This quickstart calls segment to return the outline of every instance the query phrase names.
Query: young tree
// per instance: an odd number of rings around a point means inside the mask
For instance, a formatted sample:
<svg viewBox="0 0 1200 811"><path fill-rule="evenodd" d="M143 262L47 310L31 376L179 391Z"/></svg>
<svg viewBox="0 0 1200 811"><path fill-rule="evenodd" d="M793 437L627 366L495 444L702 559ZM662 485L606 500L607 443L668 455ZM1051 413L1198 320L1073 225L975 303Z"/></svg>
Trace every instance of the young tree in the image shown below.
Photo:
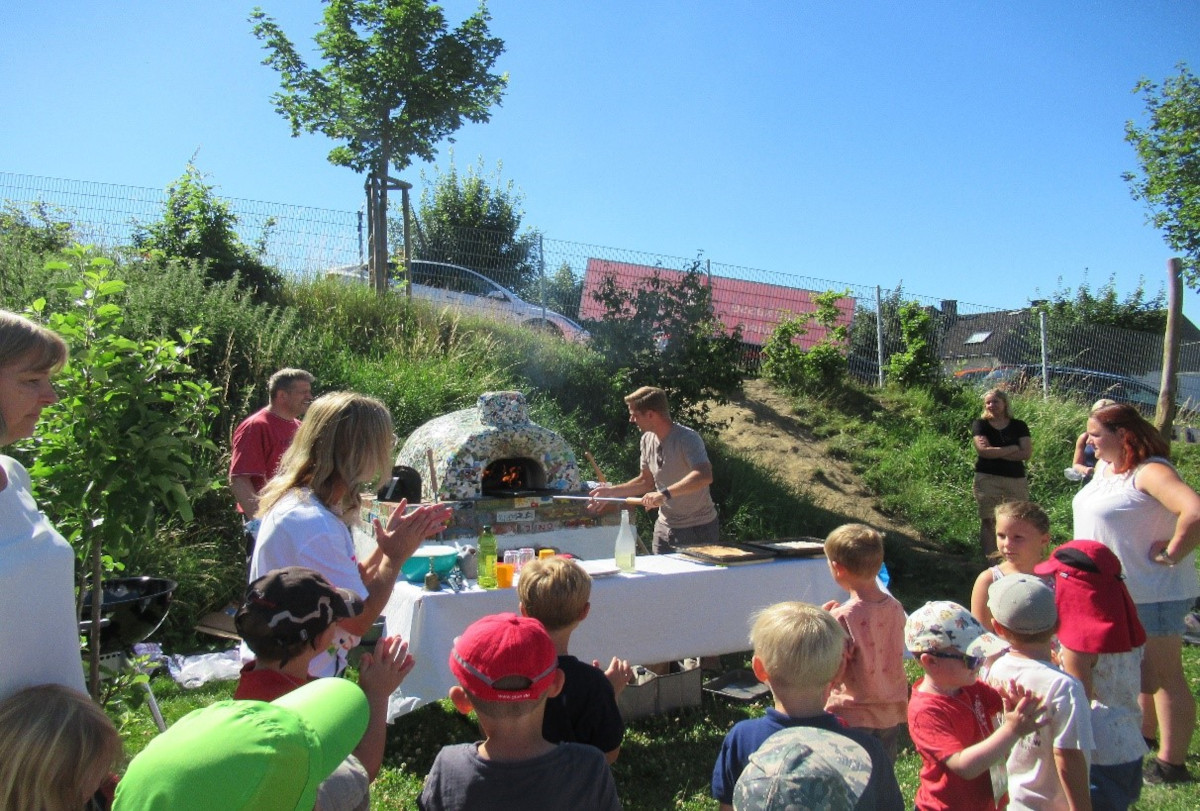
<svg viewBox="0 0 1200 811"><path fill-rule="evenodd" d="M1164 231L1167 244L1182 255L1184 276L1191 287L1200 290L1200 82L1184 63L1179 63L1179 76L1167 78L1160 87L1146 78L1138 82L1133 91L1144 95L1149 123L1142 128L1131 121L1126 123L1124 139L1135 147L1140 165L1140 173L1126 172L1122 177L1130 184L1132 197L1145 202L1149 210L1148 221Z"/></svg>
<svg viewBox="0 0 1200 811"><path fill-rule="evenodd" d="M389 166L403 172L415 159L433 160L436 144L469 121L487 122L507 83L507 76L490 72L503 47L503 41L488 34L489 15L484 4L455 30L448 32L442 8L425 0L327 0L322 27L313 38L325 64L310 69L278 24L259 7L252 12L253 32L269 53L263 62L279 72L282 90L272 97L277 111L291 123L293 138L302 131L321 133L340 143L327 156L332 164L368 173L368 215L371 237L371 269L377 290L383 291L387 256L387 193L390 186Z"/></svg>
<svg viewBox="0 0 1200 811"><path fill-rule="evenodd" d="M682 278L665 279L656 273L632 288L620 286L615 276L606 276L592 296L606 308L603 319L584 323L593 336L590 345L602 358L602 364L617 390L626 392L649 381L667 391L674 415L679 421L699 430L717 427L710 414L712 404L724 404L741 390L743 374L741 370L742 341L739 327L729 333L713 312L711 291L698 259L685 269Z"/></svg>
<svg viewBox="0 0 1200 811"><path fill-rule="evenodd" d="M521 293L526 292L537 279L536 251L538 232L528 228L522 230L523 196L512 181L502 181L500 164L490 176L486 175L482 158L464 173L458 171L452 160L448 171L435 170L433 180L426 178L417 213L413 250L407 253L415 258L463 265ZM397 232L399 223L392 220L393 234Z"/></svg>

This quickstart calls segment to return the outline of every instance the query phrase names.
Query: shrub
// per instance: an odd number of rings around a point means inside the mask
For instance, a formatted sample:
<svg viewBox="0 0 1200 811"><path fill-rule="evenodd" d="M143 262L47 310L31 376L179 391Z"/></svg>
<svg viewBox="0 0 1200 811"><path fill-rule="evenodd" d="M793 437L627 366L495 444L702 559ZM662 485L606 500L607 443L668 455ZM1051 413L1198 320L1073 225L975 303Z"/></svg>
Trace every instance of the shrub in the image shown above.
<svg viewBox="0 0 1200 811"><path fill-rule="evenodd" d="M193 517L191 499L211 486L210 466L217 448L208 438L208 422L215 411L213 387L187 363L197 336L180 330L180 339L132 340L124 334L120 298L125 283L108 278L111 261L76 247L67 252L79 279L69 289L75 305L66 311L46 313L44 299L33 303L32 316L48 315L47 324L68 342L72 354L57 383L61 399L42 414L34 444L36 453L29 468L41 505L74 547L84 583L96 584L106 572L122 569L132 549L154 546L158 530L172 522L189 523ZM98 651L93 648L92 693L98 696ZM99 620L99 601L93 607L93 620Z"/></svg>
<svg viewBox="0 0 1200 811"><path fill-rule="evenodd" d="M792 393L808 392L817 393L841 386L845 379L847 364L844 353L848 338L848 327L836 325L841 314L836 305L839 300L850 296L850 291L839 292L827 291L814 297L816 310L803 318L795 317L785 319L778 324L763 349L762 373L776 385ZM810 321L824 328L825 337L806 348L797 340L808 333Z"/></svg>

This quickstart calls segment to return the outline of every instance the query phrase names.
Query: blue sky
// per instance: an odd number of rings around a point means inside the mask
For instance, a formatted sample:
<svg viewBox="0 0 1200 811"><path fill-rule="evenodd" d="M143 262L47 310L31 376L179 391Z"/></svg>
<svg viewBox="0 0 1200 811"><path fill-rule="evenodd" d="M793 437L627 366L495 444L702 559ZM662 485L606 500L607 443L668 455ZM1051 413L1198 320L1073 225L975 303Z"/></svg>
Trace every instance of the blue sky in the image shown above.
<svg viewBox="0 0 1200 811"><path fill-rule="evenodd" d="M1119 175L1137 167L1132 148L1123 141L1124 122L1142 117L1145 104L1130 90L1143 75L1160 82L1182 61L1200 71L1200 4L1190 0L1074 2L825 2L752 0L494 0L492 30L507 43L499 67L510 74L509 90L489 123L467 125L453 147L457 165L498 162L525 195L526 222L555 239L687 257L701 250L715 262L887 288L902 282L907 293L1008 308L1086 280L1095 288L1114 274L1124 294L1144 275L1150 292L1160 288L1170 252ZM351 210L361 206L362 178L325 161L333 142L313 134L294 139L268 100L279 84L246 20L253 3L60 0L53 4L6 2L1 8L0 171L161 188L180 175L191 156L225 196ZM317 0L262 0L297 44L308 44L322 9ZM453 25L476 7L473 1L443 3ZM1200 317L1200 295L1188 292L1184 311ZM420 165L401 175L420 185ZM448 165L448 143L437 164Z"/></svg>

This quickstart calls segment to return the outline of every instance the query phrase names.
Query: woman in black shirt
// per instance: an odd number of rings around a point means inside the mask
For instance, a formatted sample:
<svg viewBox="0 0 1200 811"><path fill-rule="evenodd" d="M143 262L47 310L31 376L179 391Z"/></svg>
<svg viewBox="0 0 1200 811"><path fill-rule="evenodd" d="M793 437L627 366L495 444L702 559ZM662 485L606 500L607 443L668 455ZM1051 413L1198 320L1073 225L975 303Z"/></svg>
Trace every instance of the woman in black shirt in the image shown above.
<svg viewBox="0 0 1200 811"><path fill-rule="evenodd" d="M996 552L994 507L1005 501L1028 501L1028 487L1024 462L1031 457L1031 437L1027 424L1010 416L1008 395L1001 390L993 389L983 393L984 408L980 418L972 423L973 444L978 456L975 466L973 493L977 502L981 524L980 543L986 557Z"/></svg>

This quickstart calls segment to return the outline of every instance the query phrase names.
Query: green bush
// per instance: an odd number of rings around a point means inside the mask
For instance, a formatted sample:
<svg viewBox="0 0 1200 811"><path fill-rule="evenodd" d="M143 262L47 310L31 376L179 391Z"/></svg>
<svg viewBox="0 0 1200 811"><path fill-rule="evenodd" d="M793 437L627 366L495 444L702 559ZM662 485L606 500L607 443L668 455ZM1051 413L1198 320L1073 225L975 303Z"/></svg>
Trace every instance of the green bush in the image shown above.
<svg viewBox="0 0 1200 811"><path fill-rule="evenodd" d="M762 354L762 374L785 391L817 393L840 387L846 378L847 362L844 353L848 338L848 327L836 325L841 314L836 305L838 301L851 295L848 290L843 292L827 291L814 297L815 310L804 318L794 317L782 320L775 328L764 346ZM796 340L808 333L810 321L826 330L824 337L806 349Z"/></svg>

